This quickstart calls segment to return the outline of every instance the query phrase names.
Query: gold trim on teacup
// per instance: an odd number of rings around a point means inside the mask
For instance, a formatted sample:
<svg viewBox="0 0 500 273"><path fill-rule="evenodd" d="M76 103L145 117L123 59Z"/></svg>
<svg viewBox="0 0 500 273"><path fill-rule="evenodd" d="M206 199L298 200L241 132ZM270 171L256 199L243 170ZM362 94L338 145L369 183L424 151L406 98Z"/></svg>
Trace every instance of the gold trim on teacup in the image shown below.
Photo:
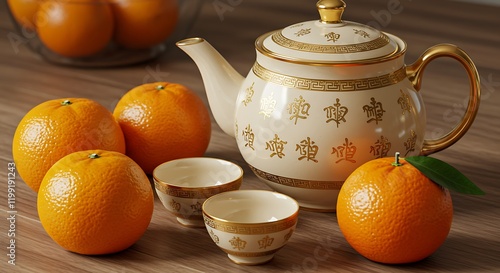
<svg viewBox="0 0 500 273"><path fill-rule="evenodd" d="M297 224L298 216L298 210L291 215L283 219L274 222L252 223L230 223L207 214L208 213L203 212L204 220L206 225L212 228L223 232L246 235L253 235L266 234L278 232L285 230L292 227Z"/></svg>
<svg viewBox="0 0 500 273"><path fill-rule="evenodd" d="M271 37L273 41L277 44L286 48L300 51L318 53L340 54L344 54L364 52L373 50L381 48L388 44L390 40L386 35L382 33L379 37L371 41L366 42L357 44L341 45L327 45L313 44L295 41L288 38L283 35L281 31L276 31Z"/></svg>
<svg viewBox="0 0 500 273"><path fill-rule="evenodd" d="M252 70L255 75L265 81L292 88L315 91L329 91L338 92L355 91L370 90L384 87L399 83L407 77L405 66L400 68L400 69L384 75L373 77L356 79L336 80L313 79L291 76L275 72L263 67L256 61L252 69Z"/></svg>
<svg viewBox="0 0 500 273"><path fill-rule="evenodd" d="M250 258L255 257L259 257L271 255L279 251L279 250L284 247L282 246L278 248L267 251L259 252L252 252L236 251L225 248L219 246L222 250L228 254L240 257L245 257Z"/></svg>
<svg viewBox="0 0 500 273"><path fill-rule="evenodd" d="M339 190L344 182L345 181L327 181L307 180L291 178L277 175L266 172L259 169L249 164L250 169L260 178L265 180L271 182L286 186L300 188L322 190Z"/></svg>
<svg viewBox="0 0 500 273"><path fill-rule="evenodd" d="M170 196L182 198L199 199L205 199L216 194L227 191L236 190L240 188L242 181L242 176L238 177L240 178L222 185L219 185L207 187L194 188L184 187L180 187L166 184L166 183L161 181L154 177L155 188L161 192Z"/></svg>

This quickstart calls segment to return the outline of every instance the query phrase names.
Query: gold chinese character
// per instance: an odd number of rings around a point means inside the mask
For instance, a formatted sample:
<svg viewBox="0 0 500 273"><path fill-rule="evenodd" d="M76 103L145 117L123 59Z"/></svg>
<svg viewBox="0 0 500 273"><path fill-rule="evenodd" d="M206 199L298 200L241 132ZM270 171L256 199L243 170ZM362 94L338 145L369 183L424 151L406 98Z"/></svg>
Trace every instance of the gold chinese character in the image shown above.
<svg viewBox="0 0 500 273"><path fill-rule="evenodd" d="M265 249L270 246L271 246L274 240L274 238L272 238L267 235L267 236L260 240L258 240L259 249Z"/></svg>
<svg viewBox="0 0 500 273"><path fill-rule="evenodd" d="M348 112L348 108L344 106L341 106L339 98L336 98L336 103L331 106L325 107L324 110L326 113L326 123L328 123L332 121L336 121L337 129L341 121L346 123L346 121L345 117Z"/></svg>
<svg viewBox="0 0 500 273"><path fill-rule="evenodd" d="M253 150L255 150L253 145L255 136L251 127L250 128L250 124L248 124L248 126L242 131L242 135L244 138L245 143L245 147L248 147L252 149Z"/></svg>
<svg viewBox="0 0 500 273"><path fill-rule="evenodd" d="M375 142L375 145L370 147L370 153L371 153L378 158L386 157L391 148L391 144L386 137L382 136L381 137L381 138Z"/></svg>
<svg viewBox="0 0 500 273"><path fill-rule="evenodd" d="M353 159L357 149L353 144L353 143L348 141L348 138L345 138L345 142L341 146L333 147L332 154L336 154L339 159L334 163L337 163L343 160L344 160L348 161L352 163L356 163L357 162Z"/></svg>
<svg viewBox="0 0 500 273"><path fill-rule="evenodd" d="M245 94L245 98L242 102L246 107L252 100L253 94L254 96L254 91L253 87L254 85L254 81L251 86L247 88L246 87Z"/></svg>
<svg viewBox="0 0 500 273"><path fill-rule="evenodd" d="M300 95L299 98L295 98L293 102L288 105L288 111L291 116L290 115L290 120L296 119L295 120L294 124L297 124L297 120L300 118L301 119L306 119L309 114L310 104L306 102L304 98Z"/></svg>
<svg viewBox="0 0 500 273"><path fill-rule="evenodd" d="M366 31L362 30L353 29L355 34L357 34L365 38L369 38L370 36Z"/></svg>
<svg viewBox="0 0 500 273"><path fill-rule="evenodd" d="M246 247L247 242L238 237L232 236L234 237L230 240L229 241L233 248L234 249L242 250L243 249Z"/></svg>
<svg viewBox="0 0 500 273"><path fill-rule="evenodd" d="M294 34L298 37L306 35L310 33L311 32L311 28L307 28L309 29L301 29L297 32Z"/></svg>
<svg viewBox="0 0 500 273"><path fill-rule="evenodd" d="M376 101L373 96L371 99L370 105L364 105L363 107L363 111L366 112L368 119L367 123L374 121L377 125L379 121L382 121L383 114L385 111L383 108L382 103Z"/></svg>
<svg viewBox="0 0 500 273"><path fill-rule="evenodd" d="M177 211L179 211L181 208L181 204L177 202L176 202L173 198L169 204L172 209L172 210Z"/></svg>
<svg viewBox="0 0 500 273"><path fill-rule="evenodd" d="M280 158L281 158L286 155L283 152L285 145L287 142L280 139L276 133L275 136L271 141L267 142L266 143L266 150L269 150L273 152L270 155L270 157L277 156Z"/></svg>
<svg viewBox="0 0 500 273"><path fill-rule="evenodd" d="M400 105L402 110L402 115L406 115L405 114L406 111L411 114L412 108L411 100L410 99L409 95L405 94L402 90L400 90L401 94L401 98L400 96L397 101Z"/></svg>
<svg viewBox="0 0 500 273"><path fill-rule="evenodd" d="M415 151L415 149L417 137L416 133L412 130L411 129L410 136L406 141L404 144L406 151L405 156L411 151Z"/></svg>
<svg viewBox="0 0 500 273"><path fill-rule="evenodd" d="M329 41L335 42L340 38L340 34L334 33L335 32L332 32L328 33L324 35L328 42Z"/></svg>
<svg viewBox="0 0 500 273"><path fill-rule="evenodd" d="M273 93L272 93L267 97L263 97L261 100L260 110L259 114L263 114L264 118L264 119L270 117L276 106L276 101L273 97Z"/></svg>
<svg viewBox="0 0 500 273"><path fill-rule="evenodd" d="M202 211L202 204L200 202L196 202L198 203L191 205L191 207L193 211L193 213L201 213Z"/></svg>
<svg viewBox="0 0 500 273"><path fill-rule="evenodd" d="M307 139L301 141L300 144L296 144L296 151L298 150L301 156L297 159L301 160L305 159L308 161L319 162L315 158L317 154L319 149L317 145L314 144L316 143L309 138L311 137L307 137Z"/></svg>

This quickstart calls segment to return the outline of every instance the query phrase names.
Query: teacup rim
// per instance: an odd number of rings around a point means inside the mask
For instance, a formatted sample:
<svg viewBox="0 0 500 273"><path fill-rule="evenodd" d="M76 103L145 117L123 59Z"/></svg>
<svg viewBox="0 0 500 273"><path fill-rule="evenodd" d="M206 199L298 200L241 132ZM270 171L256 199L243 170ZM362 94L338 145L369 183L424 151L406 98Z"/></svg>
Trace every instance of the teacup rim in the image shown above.
<svg viewBox="0 0 500 273"><path fill-rule="evenodd" d="M251 222L239 222L227 220L210 214L206 212L206 204L210 202L209 200L212 200L216 198L220 198L222 195L231 194L235 193L231 191L226 192L222 192L216 195L211 196L204 201L202 205L202 215L207 217L212 220L222 223L227 224L242 226L254 226L271 225L275 225L276 223L285 222L289 221L293 219L297 219L300 210L300 206L297 200L288 195L278 192L270 190L256 189L246 189L244 190L238 190L238 194L249 192L261 192L272 193L283 196L287 197L287 199L291 201L296 205L296 209L289 215L285 217L271 222L267 221Z"/></svg>
<svg viewBox="0 0 500 273"><path fill-rule="evenodd" d="M155 183L155 186L158 190L158 187L156 187L156 183L160 184L164 187L166 187L181 191L190 191L211 190L216 189L222 187L226 187L233 184L241 183L243 179L244 171L240 165L228 160L223 159L214 157L188 157L186 158L180 158L167 161L162 163L155 167L151 175L152 175L153 179ZM179 161L191 160L196 159L208 160L212 161L213 160L226 162L232 165L237 167L239 170L239 174L237 178L232 180L228 180L228 181L218 185L206 186L198 186L194 187L173 185L167 182L161 180L155 175L155 171L162 165Z"/></svg>

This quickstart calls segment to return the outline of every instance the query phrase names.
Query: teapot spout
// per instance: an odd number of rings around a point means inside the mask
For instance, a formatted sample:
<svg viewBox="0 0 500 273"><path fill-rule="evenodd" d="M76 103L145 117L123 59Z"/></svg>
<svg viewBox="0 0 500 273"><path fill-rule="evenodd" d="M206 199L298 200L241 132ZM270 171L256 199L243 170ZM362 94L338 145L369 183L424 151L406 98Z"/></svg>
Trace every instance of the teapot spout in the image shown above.
<svg viewBox="0 0 500 273"><path fill-rule="evenodd" d="M189 38L177 42L176 45L193 59L201 73L211 110L216 122L226 134L235 137L234 126L234 113L238 92L245 78L240 74L222 57L218 51L211 46L208 42L201 38Z"/></svg>

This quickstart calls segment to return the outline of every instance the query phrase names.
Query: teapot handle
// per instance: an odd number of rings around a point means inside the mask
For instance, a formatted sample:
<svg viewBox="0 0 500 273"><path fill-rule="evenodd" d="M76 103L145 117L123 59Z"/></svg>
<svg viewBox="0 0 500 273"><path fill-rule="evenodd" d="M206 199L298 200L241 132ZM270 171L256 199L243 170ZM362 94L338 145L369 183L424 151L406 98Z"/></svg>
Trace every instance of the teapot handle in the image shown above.
<svg viewBox="0 0 500 273"><path fill-rule="evenodd" d="M428 49L420 56L418 60L414 63L406 67L406 71L408 78L411 82L416 90L419 91L421 87L421 83L423 72L428 63L438 57L450 57L460 62L464 67L468 75L470 84L470 91L468 105L462 119L456 127L446 134L436 139L424 139L421 155L428 155L442 150L450 146L460 139L465 134L472 124L478 110L480 99L480 78L476 67L470 57L461 49L454 45L448 44L438 44Z"/></svg>

